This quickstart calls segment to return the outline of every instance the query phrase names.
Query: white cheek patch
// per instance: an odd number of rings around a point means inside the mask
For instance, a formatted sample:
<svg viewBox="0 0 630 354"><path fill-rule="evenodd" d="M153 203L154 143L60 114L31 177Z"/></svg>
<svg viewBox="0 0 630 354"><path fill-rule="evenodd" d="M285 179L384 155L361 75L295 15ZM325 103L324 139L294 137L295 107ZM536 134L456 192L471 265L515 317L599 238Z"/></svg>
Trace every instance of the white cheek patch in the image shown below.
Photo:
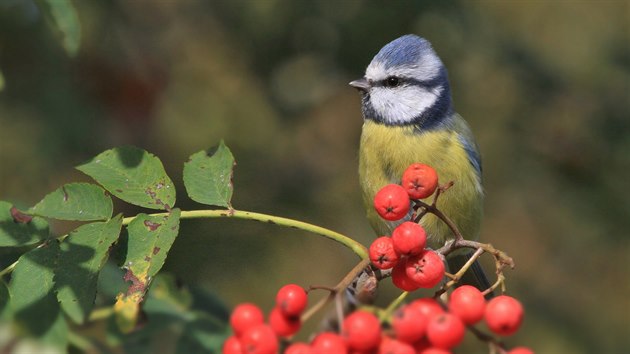
<svg viewBox="0 0 630 354"><path fill-rule="evenodd" d="M397 88L375 87L370 91L370 101L376 113L383 119L385 123L394 124L400 124L412 122L416 118L435 103L443 89L441 86L429 90L416 86L405 86Z"/></svg>
<svg viewBox="0 0 630 354"><path fill-rule="evenodd" d="M424 80L430 80L438 76L443 65L439 58L435 55L424 55L420 61L416 65L414 71L415 77L422 77L427 78Z"/></svg>

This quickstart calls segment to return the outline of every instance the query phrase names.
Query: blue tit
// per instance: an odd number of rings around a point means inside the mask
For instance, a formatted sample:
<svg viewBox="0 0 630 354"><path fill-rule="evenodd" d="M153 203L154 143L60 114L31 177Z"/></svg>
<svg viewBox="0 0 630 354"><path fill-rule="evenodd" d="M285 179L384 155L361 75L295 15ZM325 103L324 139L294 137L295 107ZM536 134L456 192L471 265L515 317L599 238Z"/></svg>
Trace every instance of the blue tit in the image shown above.
<svg viewBox="0 0 630 354"><path fill-rule="evenodd" d="M437 172L441 183L454 181L454 185L438 199L438 208L452 220L467 239L478 239L482 214L483 193L480 156L474 138L466 121L454 111L446 68L427 40L415 35L405 35L390 42L381 49L368 66L363 78L353 81L349 84L359 90L362 96L362 111L364 120L360 142L359 174L365 207L371 225L378 235L391 235L392 230L401 222L389 222L380 218L373 208L374 196L382 186L392 183L400 183L403 172L410 164L418 162L432 166ZM454 236L447 225L432 214L426 214L420 222L427 232L429 248L437 249ZM475 264L462 281L484 289L489 286L479 264ZM456 271L467 259L466 255L449 256L448 263L451 270Z"/></svg>

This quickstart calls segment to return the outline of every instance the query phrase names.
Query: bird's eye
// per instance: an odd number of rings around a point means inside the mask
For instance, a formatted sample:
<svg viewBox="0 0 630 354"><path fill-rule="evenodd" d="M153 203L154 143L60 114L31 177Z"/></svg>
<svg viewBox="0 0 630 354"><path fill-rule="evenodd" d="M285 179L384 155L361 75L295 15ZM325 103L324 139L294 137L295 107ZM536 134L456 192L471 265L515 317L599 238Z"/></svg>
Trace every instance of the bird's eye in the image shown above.
<svg viewBox="0 0 630 354"><path fill-rule="evenodd" d="M394 76L389 76L385 81L385 86L390 87L396 87L400 85L400 83L401 83L399 78Z"/></svg>

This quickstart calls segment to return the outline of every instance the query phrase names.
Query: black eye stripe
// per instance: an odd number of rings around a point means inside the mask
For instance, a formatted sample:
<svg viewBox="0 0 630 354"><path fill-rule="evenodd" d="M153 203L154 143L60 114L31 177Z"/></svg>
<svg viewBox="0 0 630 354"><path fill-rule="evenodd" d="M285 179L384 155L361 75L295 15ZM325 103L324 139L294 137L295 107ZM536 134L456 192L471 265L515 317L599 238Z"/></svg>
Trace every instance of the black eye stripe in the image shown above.
<svg viewBox="0 0 630 354"><path fill-rule="evenodd" d="M390 76L386 78L377 82L378 86L380 86L392 88L397 87L403 84L403 79L400 78L396 76Z"/></svg>
<svg viewBox="0 0 630 354"><path fill-rule="evenodd" d="M395 77L398 81L397 85L392 85L387 82L394 77L388 77L384 79L372 82L372 87L388 87L390 88L403 86L407 85L414 86L419 86L424 88L431 89L439 86L444 84L444 78L439 76L429 80L419 80L412 78Z"/></svg>
<svg viewBox="0 0 630 354"><path fill-rule="evenodd" d="M372 86L387 87L395 87L403 85L407 82L407 80L403 78L392 76L391 76L384 79L376 81L372 83Z"/></svg>
<svg viewBox="0 0 630 354"><path fill-rule="evenodd" d="M401 81L398 77L392 76L390 77L389 77L385 80L385 84L390 87L395 87L400 85Z"/></svg>

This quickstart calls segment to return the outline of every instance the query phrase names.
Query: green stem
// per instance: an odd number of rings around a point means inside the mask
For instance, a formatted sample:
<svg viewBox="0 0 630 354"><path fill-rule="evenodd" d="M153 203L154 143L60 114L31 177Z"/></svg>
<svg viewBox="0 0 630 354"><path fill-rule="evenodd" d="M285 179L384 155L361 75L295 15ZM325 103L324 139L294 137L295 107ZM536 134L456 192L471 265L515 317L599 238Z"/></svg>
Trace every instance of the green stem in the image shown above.
<svg viewBox="0 0 630 354"><path fill-rule="evenodd" d="M0 271L0 278L1 278L5 275L11 273L14 269L18 262L19 261L15 261L15 262L11 264L4 269Z"/></svg>
<svg viewBox="0 0 630 354"><path fill-rule="evenodd" d="M328 229L308 223L292 219L265 214L253 212L237 210L201 210L181 211L180 219L220 218L231 218L251 220L297 229L313 233L333 240L347 247L363 260L368 259L368 252L365 246L354 240L344 235ZM125 217L123 220L123 225L127 225L136 217ZM154 216L169 215L166 213L150 214Z"/></svg>
<svg viewBox="0 0 630 354"><path fill-rule="evenodd" d="M347 247L363 260L368 260L368 251L366 247L351 238L337 232L312 224L292 219L265 214L253 212L230 209L231 210L201 210L181 211L180 219L224 218L231 218L251 220L292 228L310 232L333 240ZM18 262L17 261L0 271L0 277L12 272ZM136 216L123 218L122 225L128 225ZM154 216L165 216L169 213L157 213L149 215ZM68 235L64 235L59 238L62 240Z"/></svg>
<svg viewBox="0 0 630 354"><path fill-rule="evenodd" d="M68 331L68 342L73 346L80 350L82 352L89 352L93 350L94 346L89 340L82 336L72 331Z"/></svg>
<svg viewBox="0 0 630 354"><path fill-rule="evenodd" d="M406 298L410 292L404 291L392 302L389 305L385 310L381 312L379 316L379 320L382 322L389 318L392 314Z"/></svg>
<svg viewBox="0 0 630 354"><path fill-rule="evenodd" d="M105 319L113 315L114 311L113 307L104 307L106 308L102 308L94 309L92 312L89 317L89 321L91 322L100 320Z"/></svg>

